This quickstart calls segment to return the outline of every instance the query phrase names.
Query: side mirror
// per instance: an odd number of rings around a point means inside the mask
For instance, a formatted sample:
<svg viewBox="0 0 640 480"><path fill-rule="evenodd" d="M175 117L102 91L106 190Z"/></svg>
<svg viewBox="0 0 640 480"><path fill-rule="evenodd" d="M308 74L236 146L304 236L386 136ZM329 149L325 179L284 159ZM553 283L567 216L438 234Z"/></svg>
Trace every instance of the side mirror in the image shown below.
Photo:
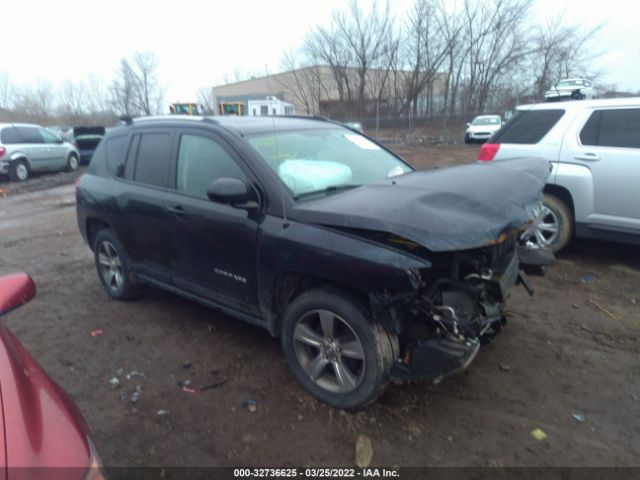
<svg viewBox="0 0 640 480"><path fill-rule="evenodd" d="M466 126L467 128L470 127L471 124L470 123L466 123Z"/></svg>
<svg viewBox="0 0 640 480"><path fill-rule="evenodd" d="M57 141L57 143L61 144L64 143L64 139L62 137L58 136Z"/></svg>
<svg viewBox="0 0 640 480"><path fill-rule="evenodd" d="M18 273L0 277L0 315L4 314L30 301L35 295L36 290L35 285L31 277L24 273Z"/></svg>
<svg viewBox="0 0 640 480"><path fill-rule="evenodd" d="M232 207L246 209L254 209L258 208L258 203L254 200L250 199L250 191L247 185L242 180L235 178L220 178L211 182L206 191L208 197L211 201L232 206Z"/></svg>

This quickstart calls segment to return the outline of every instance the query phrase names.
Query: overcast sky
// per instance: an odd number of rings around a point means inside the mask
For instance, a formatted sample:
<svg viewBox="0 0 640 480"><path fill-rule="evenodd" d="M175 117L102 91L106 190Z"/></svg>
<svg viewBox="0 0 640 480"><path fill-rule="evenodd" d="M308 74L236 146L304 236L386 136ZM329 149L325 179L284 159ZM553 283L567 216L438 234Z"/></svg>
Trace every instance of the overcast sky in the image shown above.
<svg viewBox="0 0 640 480"><path fill-rule="evenodd" d="M66 79L80 80L95 72L109 82L120 59L138 50L155 52L159 60L161 79L166 89L166 102L195 100L198 87L221 82L227 73L231 78L236 69L250 73L274 72L279 70L283 53L299 45L310 28L318 24L327 24L333 11L346 5L346 0L237 0L213 1L181 0L177 1L115 0L96 2L88 0L3 0L2 31L3 42L0 69L7 72L15 83L34 83L39 79L49 80L56 86ZM566 7L565 19L591 27L606 20L607 24L599 37L601 48L608 53L598 60L598 65L607 72L600 82L619 84L623 88L640 90L640 30L637 19L639 6L635 0L537 0L534 12L538 19L560 14ZM400 20L414 0L391 0L392 12ZM370 4L361 0L363 6Z"/></svg>

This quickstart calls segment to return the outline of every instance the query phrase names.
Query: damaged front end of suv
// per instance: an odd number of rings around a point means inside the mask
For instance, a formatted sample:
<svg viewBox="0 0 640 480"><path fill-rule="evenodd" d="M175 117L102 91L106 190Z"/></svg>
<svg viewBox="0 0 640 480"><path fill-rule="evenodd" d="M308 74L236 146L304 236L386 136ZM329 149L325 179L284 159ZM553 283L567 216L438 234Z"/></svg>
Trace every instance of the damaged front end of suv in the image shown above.
<svg viewBox="0 0 640 480"><path fill-rule="evenodd" d="M372 315L398 338L390 377L395 381L424 380L437 382L466 368L473 360L482 344L490 341L506 323L505 303L515 285L521 284L532 295L533 289L521 267L523 262L546 266L553 261L553 255L546 251L530 251L518 241L521 235L541 212L542 189L549 172L549 163L533 159L520 159L500 164L496 169L479 164L414 173L318 202L298 212L299 218L329 226L340 232L404 254L422 262L425 267L405 269L409 289L387 288L369 291L368 296Z"/></svg>
<svg viewBox="0 0 640 480"><path fill-rule="evenodd" d="M489 342L507 322L504 307L514 285L522 283L529 292L533 293L526 276L521 270L517 250L517 235L514 233L498 243L486 247L462 251L439 253L430 252L431 268L406 271L414 288L408 292L395 293L377 292L370 294L370 302L374 316L386 319L399 336L399 351L398 359L391 372L393 380L425 380L437 382L465 369L472 361L478 352L481 344Z"/></svg>

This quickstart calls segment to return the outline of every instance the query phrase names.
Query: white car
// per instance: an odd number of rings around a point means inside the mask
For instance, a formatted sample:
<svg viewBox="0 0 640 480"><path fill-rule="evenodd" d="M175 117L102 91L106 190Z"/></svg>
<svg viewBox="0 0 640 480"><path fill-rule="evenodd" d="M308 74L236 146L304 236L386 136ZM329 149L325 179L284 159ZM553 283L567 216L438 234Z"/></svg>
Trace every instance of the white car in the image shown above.
<svg viewBox="0 0 640 480"><path fill-rule="evenodd" d="M563 80L562 80L545 92L545 101L556 101L573 100L594 99L595 97L595 91L590 80L583 78L568 78Z"/></svg>
<svg viewBox="0 0 640 480"><path fill-rule="evenodd" d="M467 145L474 142L484 142L494 133L499 130L502 125L502 118L498 115L482 115L475 117L469 124L468 122L464 140Z"/></svg>
<svg viewBox="0 0 640 480"><path fill-rule="evenodd" d="M522 237L527 247L550 247L555 253L563 248L573 237L596 238L640 245L640 97L619 99L602 99L577 102L547 103L519 106L516 114L479 150L478 161L499 161L522 157L538 157L550 161L552 168L544 192L544 208L538 219Z"/></svg>

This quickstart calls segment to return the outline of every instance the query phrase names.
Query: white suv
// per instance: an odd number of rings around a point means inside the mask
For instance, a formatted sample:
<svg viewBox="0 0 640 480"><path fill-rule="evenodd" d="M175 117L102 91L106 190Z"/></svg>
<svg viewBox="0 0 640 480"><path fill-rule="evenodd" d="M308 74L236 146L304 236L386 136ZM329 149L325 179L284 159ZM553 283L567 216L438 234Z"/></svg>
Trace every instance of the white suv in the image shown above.
<svg viewBox="0 0 640 480"><path fill-rule="evenodd" d="M604 239L640 244L640 98L621 99L597 100L519 106L517 112L481 149L478 155L480 161L502 160L525 156L545 158L551 162L553 168L546 185L543 214L522 238L530 248L546 246L557 252L571 240L572 236Z"/></svg>

